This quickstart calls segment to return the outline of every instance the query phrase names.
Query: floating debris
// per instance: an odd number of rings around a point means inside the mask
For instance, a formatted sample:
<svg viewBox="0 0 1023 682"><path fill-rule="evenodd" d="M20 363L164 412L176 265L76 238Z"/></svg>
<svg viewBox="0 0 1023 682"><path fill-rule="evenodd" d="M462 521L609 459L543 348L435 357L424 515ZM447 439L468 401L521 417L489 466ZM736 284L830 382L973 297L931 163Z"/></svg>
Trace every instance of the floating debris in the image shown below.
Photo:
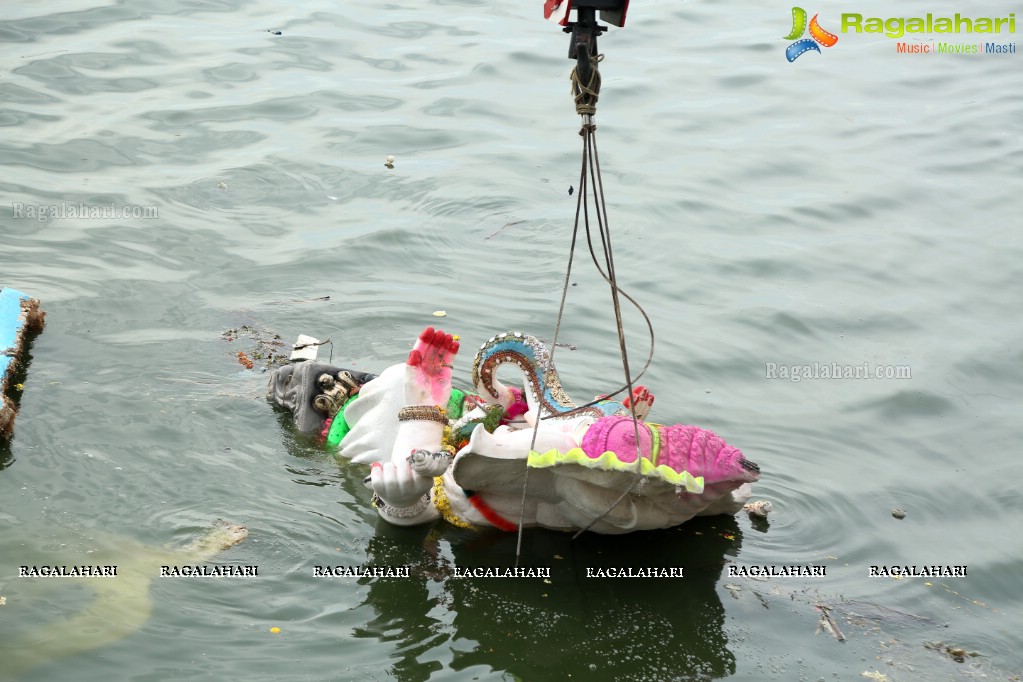
<svg viewBox="0 0 1023 682"><path fill-rule="evenodd" d="M906 516L906 511L897 507L892 509L891 513L894 518L899 519L904 519Z"/></svg>
<svg viewBox="0 0 1023 682"><path fill-rule="evenodd" d="M278 634L281 632L281 628L274 626L276 627L271 627L269 631L273 634Z"/></svg>
<svg viewBox="0 0 1023 682"><path fill-rule="evenodd" d="M393 155L388 155L385 160L385 167L392 169L394 168L394 164L395 158Z"/></svg>
<svg viewBox="0 0 1023 682"><path fill-rule="evenodd" d="M314 302L328 301L332 298L328 295L319 297L292 299L276 301L268 301L263 304L265 305L288 305L292 304Z"/></svg>
<svg viewBox="0 0 1023 682"><path fill-rule="evenodd" d="M811 585L789 589L775 581L763 594L747 575L732 584L721 584L733 597L748 606L752 604L752 596L759 596L763 605L779 606L805 613L803 606L810 606L817 617L817 633L826 632L859 652L875 643L881 648L877 659L890 667L885 669L897 679L964 679L1013 680L1023 682L1023 677L995 667L986 655L946 641L931 641L913 635L922 626L939 629L952 627L949 623L865 601L836 597L837 601L829 601ZM839 628L854 628L848 637ZM948 590L962 599L976 603ZM868 679L887 679L875 676Z"/></svg>
<svg viewBox="0 0 1023 682"><path fill-rule="evenodd" d="M964 663L967 657L977 657L981 655L979 652L974 651L968 652L962 647L951 645L947 645L941 642L925 642L924 647L947 655L956 662L960 663Z"/></svg>
<svg viewBox="0 0 1023 682"><path fill-rule="evenodd" d="M222 333L222 337L225 341L233 342L243 337L248 337L256 345L248 354L240 351L234 353L236 360L248 369L252 369L255 361L265 362L264 370L274 366L288 364L289 356L277 350L284 348L286 344L282 341L280 336L264 329L257 329L247 324L241 327L229 329Z"/></svg>
<svg viewBox="0 0 1023 682"><path fill-rule="evenodd" d="M290 356L290 361L303 360L316 360L319 347L323 345L330 344L332 349L332 342L330 338L322 341L307 335L299 334L296 341L292 346L292 352Z"/></svg>
<svg viewBox="0 0 1023 682"><path fill-rule="evenodd" d="M861 600L843 600L837 608L841 609L846 615L846 621L853 624L860 624L888 622L906 626L915 624L936 625L933 619L893 608L879 605L872 602Z"/></svg>
<svg viewBox="0 0 1023 682"><path fill-rule="evenodd" d="M515 220L509 222L505 224L495 232L484 238L484 241L491 239L505 229L517 225L522 224L528 222L525 220Z"/></svg>
<svg viewBox="0 0 1023 682"><path fill-rule="evenodd" d="M837 624L830 614L830 607L822 604L817 604L817 609L821 611L821 616L818 622L818 627L815 633L826 632L834 637L840 642L844 642L846 638L839 628Z"/></svg>
<svg viewBox="0 0 1023 682"><path fill-rule="evenodd" d="M886 674L876 671L866 671L862 673L861 672L861 676L879 682L888 682L889 678Z"/></svg>
<svg viewBox="0 0 1023 682"><path fill-rule="evenodd" d="M769 501L763 500L759 500L754 502L748 503L743 506L743 510L747 512L750 516L754 516L763 518L767 518L768 514L773 510L773 504Z"/></svg>

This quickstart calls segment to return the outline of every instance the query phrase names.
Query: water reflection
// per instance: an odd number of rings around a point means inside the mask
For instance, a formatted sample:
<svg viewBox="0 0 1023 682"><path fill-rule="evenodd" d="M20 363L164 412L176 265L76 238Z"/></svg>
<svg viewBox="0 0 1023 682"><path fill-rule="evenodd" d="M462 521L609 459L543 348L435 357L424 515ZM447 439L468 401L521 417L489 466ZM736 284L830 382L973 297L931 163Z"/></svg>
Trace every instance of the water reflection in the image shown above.
<svg viewBox="0 0 1023 682"><path fill-rule="evenodd" d="M356 631L354 636L392 642L398 659L388 673L403 681L427 680L432 666L420 657L444 644L454 655L449 667L457 671L482 666L533 681L594 673L605 679L716 679L734 674L737 665L724 628L725 611L715 588L728 557L738 555L742 534L734 517L698 518L676 529L616 536L585 535L573 542L570 535L532 529L525 535L520 566L550 567L550 580L456 577L455 567L515 566L515 534L467 532L442 526L429 530L401 529L381 523L368 545L368 563L376 565L414 565L410 579L363 579L369 586L366 602L378 615ZM589 578L598 568L635 567L683 567L684 578Z"/></svg>

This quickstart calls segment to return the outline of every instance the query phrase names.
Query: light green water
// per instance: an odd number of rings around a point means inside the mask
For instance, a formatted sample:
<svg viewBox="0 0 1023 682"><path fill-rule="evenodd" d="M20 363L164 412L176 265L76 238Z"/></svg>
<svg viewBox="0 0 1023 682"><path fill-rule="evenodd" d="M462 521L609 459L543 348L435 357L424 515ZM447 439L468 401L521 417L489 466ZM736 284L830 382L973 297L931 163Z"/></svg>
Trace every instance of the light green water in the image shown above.
<svg viewBox="0 0 1023 682"><path fill-rule="evenodd" d="M427 679L852 680L876 670L896 681L1021 673L1023 544L1017 527L1021 464L1023 130L1018 55L901 55L884 36L842 34L836 47L785 62L790 5L636 1L627 27L602 37L604 86L596 122L619 280L648 310L657 332L656 355L644 383L657 394L653 417L712 428L762 466L755 496L775 504L769 529L755 528L747 517L707 519L668 531L613 538L527 532L522 564L552 567L552 581L454 580L452 566L514 563L515 538L446 528L402 530L378 524L358 467L339 467L263 402L266 374L242 369L233 354L253 344L220 336L241 325L332 338L334 362L372 372L403 359L420 328L439 321L466 341L454 373L465 382L474 345L508 328L551 338L568 248L581 142L567 89L566 36L540 19L540 2L503 6L474 1L414 3L129 2L93 5L71 0L58 6L15 5L0 11L0 282L42 299L48 328L34 343L14 439L0 454L0 677L12 678L13 647L42 661L16 680ZM188 542L218 517L247 525L251 535L216 561L260 567L257 579L123 581L106 596L127 609L119 616L93 601L89 583L16 577L22 564L111 562L144 566L153 548ZM570 395L587 398L620 382L609 295L581 253L563 327L558 365ZM908 366L906 379L767 380L770 365ZM16 207L60 204L156 207L153 218L20 218ZM932 619L836 614L848 641L815 634L818 603L840 605L844 597ZM416 565L414 578L388 581L313 578L313 565L365 563ZM721 575L725 564L826 564L827 577L762 582ZM67 657L51 633L85 611L97 636L124 626L124 637ZM967 578L899 580L867 577L873 564L968 564ZM587 566L684 565L682 580L599 580L585 577ZM1005 9L970 2L914 7L910 14L993 16ZM926 641L953 644L984 654L961 665L922 646ZM625 318L635 357L645 350L640 319L629 310ZM805 8L833 32L844 8ZM870 0L849 11L887 17L892 6Z"/></svg>

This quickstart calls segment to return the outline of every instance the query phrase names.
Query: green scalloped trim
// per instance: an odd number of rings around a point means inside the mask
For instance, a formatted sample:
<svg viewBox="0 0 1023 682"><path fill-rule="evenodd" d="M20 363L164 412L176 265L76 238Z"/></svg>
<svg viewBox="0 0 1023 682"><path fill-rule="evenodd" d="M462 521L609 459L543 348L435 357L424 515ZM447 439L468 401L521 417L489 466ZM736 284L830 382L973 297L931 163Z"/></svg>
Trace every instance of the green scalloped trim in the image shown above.
<svg viewBox="0 0 1023 682"><path fill-rule="evenodd" d="M535 468L546 468L564 464L576 464L587 468L608 471L635 472L635 462L622 462L614 452L607 451L596 458L589 457L581 448L575 448L565 453L553 449L541 454L531 450L527 459L527 466ZM666 465L655 466L647 457L641 457L640 475L658 478L670 484L684 486L687 492L701 494L704 489L704 477L693 477L688 471L678 472Z"/></svg>
<svg viewBox="0 0 1023 682"><path fill-rule="evenodd" d="M653 423L647 423L652 438L651 445L651 455L650 460L652 464L656 465L659 458L661 447L661 424Z"/></svg>

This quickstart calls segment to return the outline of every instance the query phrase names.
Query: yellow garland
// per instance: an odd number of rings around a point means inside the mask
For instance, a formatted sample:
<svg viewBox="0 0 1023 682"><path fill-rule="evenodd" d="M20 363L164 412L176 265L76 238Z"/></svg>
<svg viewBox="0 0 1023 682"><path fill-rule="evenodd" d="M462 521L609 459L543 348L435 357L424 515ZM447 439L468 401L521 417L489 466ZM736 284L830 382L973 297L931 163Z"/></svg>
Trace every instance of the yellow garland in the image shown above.
<svg viewBox="0 0 1023 682"><path fill-rule="evenodd" d="M431 496L434 505L444 519L453 525L464 528L471 528L472 524L462 519L455 514L452 509L444 486L443 477L437 476L434 480L434 485Z"/></svg>
<svg viewBox="0 0 1023 682"><path fill-rule="evenodd" d="M443 429L442 436L442 450L448 452L453 458L457 452L457 449L453 439L452 431L450 425L446 425Z"/></svg>

